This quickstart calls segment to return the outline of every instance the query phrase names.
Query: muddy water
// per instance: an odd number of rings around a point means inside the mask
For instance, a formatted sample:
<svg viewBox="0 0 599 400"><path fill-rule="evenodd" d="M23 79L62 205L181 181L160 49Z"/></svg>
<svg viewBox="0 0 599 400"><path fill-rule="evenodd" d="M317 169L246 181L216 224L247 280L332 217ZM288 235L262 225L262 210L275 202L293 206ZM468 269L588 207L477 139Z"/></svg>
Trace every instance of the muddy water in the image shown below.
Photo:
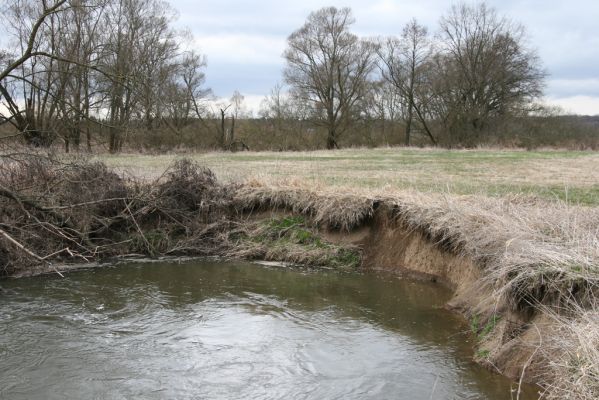
<svg viewBox="0 0 599 400"><path fill-rule="evenodd" d="M70 273L65 279L46 277L1 282L0 307L0 398L15 399L187 399L510 399L514 384L473 364L471 340L463 321L441 308L451 294L436 285L404 280L391 276L310 272L237 263L192 262L181 264L130 265ZM535 398L528 392L521 399Z"/></svg>

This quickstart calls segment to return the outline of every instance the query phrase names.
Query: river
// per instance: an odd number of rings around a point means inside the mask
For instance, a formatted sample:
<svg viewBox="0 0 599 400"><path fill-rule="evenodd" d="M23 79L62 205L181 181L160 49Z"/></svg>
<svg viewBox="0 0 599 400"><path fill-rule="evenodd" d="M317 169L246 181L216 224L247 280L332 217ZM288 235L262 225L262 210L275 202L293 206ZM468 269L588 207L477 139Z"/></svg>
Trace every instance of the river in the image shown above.
<svg viewBox="0 0 599 400"><path fill-rule="evenodd" d="M464 320L442 308L452 294L438 285L385 274L338 273L331 271L312 271L235 262L194 261L129 264L71 272L64 278L53 276L1 281L0 304L0 399L417 399L515 399L516 384L471 362L474 340ZM535 399L534 390L527 386L520 399Z"/></svg>

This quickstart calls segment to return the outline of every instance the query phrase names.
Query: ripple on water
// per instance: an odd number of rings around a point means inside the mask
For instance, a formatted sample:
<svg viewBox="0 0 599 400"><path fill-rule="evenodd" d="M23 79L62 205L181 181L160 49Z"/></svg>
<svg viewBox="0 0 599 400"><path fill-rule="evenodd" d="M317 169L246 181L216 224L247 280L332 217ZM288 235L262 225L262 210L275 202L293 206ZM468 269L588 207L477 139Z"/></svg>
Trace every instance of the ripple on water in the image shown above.
<svg viewBox="0 0 599 400"><path fill-rule="evenodd" d="M450 296L443 289L424 283L412 283L385 276L320 273L299 273L291 269L264 268L248 264L189 263L185 264L152 264L142 267L135 265L106 270L84 271L68 275L66 279L32 279L9 283L11 294L0 297L0 398L23 399L135 398L144 399L181 398L242 399L369 399L401 398L410 399L503 399L509 397L510 383L472 364L463 322L439 308Z"/></svg>

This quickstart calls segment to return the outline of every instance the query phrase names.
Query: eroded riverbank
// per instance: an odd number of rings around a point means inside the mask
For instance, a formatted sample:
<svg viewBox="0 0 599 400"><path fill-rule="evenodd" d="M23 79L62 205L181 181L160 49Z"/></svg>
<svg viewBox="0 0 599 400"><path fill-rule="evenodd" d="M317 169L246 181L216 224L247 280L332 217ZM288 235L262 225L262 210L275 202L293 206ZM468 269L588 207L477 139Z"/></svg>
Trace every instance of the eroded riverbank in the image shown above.
<svg viewBox="0 0 599 400"><path fill-rule="evenodd" d="M88 262L114 257L147 256L215 256L233 259L267 260L344 270L383 269L445 283L455 294L447 305L465 316L476 336L475 359L480 363L515 380L536 382L549 389L546 394L558 399L564 393L592 393L596 386L596 363L592 344L598 332L594 304L596 284L598 210L571 206L561 209L545 202L526 198L504 199L436 196L432 194L409 194L391 197L329 192L298 187L270 187L253 181L242 185L221 185L210 171L184 160L175 164L155 183L121 177L100 164L54 164L49 160L26 163L9 173L0 199L3 205L0 233L0 263L5 274L15 276L57 271L59 263ZM584 331L586 342L580 342Z"/></svg>

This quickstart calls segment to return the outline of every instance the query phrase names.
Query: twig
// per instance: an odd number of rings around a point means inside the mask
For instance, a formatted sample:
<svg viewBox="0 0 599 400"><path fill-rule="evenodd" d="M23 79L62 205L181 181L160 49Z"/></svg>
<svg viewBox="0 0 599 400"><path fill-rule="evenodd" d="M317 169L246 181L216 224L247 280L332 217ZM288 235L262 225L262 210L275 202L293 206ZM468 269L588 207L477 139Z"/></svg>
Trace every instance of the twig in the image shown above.
<svg viewBox="0 0 599 400"><path fill-rule="evenodd" d="M53 266L52 263L48 263L49 265L54 271L55 272L62 278L64 278L64 275Z"/></svg>
<svg viewBox="0 0 599 400"><path fill-rule="evenodd" d="M526 369L530 364L538 351L542 345L542 336L538 327L536 324L533 324L536 330L539 337L539 343L536 347L534 351L523 366L522 370L518 384L518 389L517 393L516 400L520 400L521 391L524 378Z"/></svg>
<svg viewBox="0 0 599 400"><path fill-rule="evenodd" d="M130 215L136 227L136 228L144 241L147 249L151 256L154 252L152 247L149 243L140 227L137 222L133 214L130 209L129 205L126 201L125 203L124 201L126 209Z"/></svg>
<svg viewBox="0 0 599 400"><path fill-rule="evenodd" d="M0 195L13 200L19 204L19 205L28 216L30 214L25 210L23 206L26 205L35 209L42 212L46 213L60 221L66 221L66 218L62 215L57 213L52 210L38 204L32 200L24 198L9 189L4 187L0 185ZM67 226L66 222L62 222Z"/></svg>
<svg viewBox="0 0 599 400"><path fill-rule="evenodd" d="M125 201L128 199L124 198L111 198L109 199L105 199L80 203L69 205L61 206L49 207L45 207L45 210L61 210L75 208L90 205L99 204L107 202L120 201Z"/></svg>
<svg viewBox="0 0 599 400"><path fill-rule="evenodd" d="M32 257L36 259L41 262L45 263L53 269L57 274L63 278L64 278L64 275L59 272L53 265L44 258L41 257L34 253L9 235L8 233L1 229L0 230L0 234L2 235L17 247Z"/></svg>
<svg viewBox="0 0 599 400"><path fill-rule="evenodd" d="M4 235L3 236L17 247L22 250L29 255L39 261L46 262L43 258L34 253L28 249L23 245L13 238L6 232L4 230L0 229L0 234Z"/></svg>

